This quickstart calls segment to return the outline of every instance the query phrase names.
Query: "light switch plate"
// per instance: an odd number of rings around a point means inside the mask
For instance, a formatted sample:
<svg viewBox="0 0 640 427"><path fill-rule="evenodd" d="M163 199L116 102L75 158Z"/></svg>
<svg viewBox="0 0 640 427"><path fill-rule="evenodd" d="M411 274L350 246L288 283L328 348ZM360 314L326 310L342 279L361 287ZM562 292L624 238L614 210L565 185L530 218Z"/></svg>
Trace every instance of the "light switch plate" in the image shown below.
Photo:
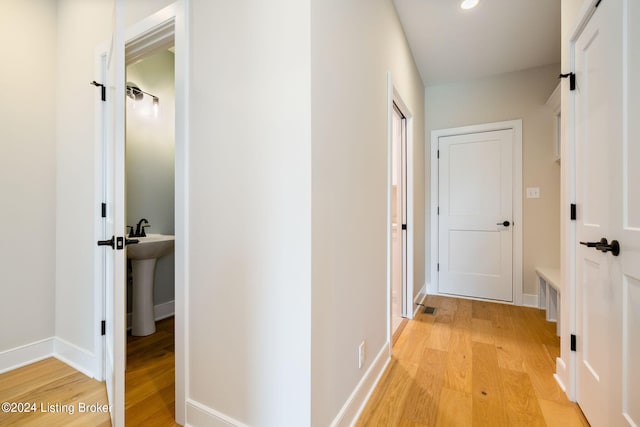
<svg viewBox="0 0 640 427"><path fill-rule="evenodd" d="M537 187L526 188L526 194L527 198L531 199L536 198L540 198L540 189L541 188Z"/></svg>

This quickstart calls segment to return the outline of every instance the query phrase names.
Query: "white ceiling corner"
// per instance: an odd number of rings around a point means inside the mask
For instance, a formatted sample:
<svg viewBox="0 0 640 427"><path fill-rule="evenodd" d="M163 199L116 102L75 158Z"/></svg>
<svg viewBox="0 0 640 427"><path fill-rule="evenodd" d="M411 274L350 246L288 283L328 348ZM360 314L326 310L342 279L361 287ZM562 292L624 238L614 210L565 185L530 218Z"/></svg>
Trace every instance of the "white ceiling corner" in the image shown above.
<svg viewBox="0 0 640 427"><path fill-rule="evenodd" d="M481 77L526 69L560 62L560 0L480 0L479 5L467 11L460 8L460 0L393 0L401 21L419 71L426 86Z"/></svg>

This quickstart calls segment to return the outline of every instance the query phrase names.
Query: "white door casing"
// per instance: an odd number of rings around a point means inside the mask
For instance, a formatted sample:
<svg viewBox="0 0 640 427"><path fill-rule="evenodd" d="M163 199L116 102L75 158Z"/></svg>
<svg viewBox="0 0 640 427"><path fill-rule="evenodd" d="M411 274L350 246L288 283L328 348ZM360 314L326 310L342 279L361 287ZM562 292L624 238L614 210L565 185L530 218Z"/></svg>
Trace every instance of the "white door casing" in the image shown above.
<svg viewBox="0 0 640 427"><path fill-rule="evenodd" d="M103 103L102 112L96 114L97 122L102 123L102 129L97 131L96 138L99 146L96 200L98 204L107 200L107 219L97 221L98 237L124 236L125 202L124 192L125 138L125 69L127 61L146 54L173 41L175 46L176 134L176 171L175 226L176 230L175 265L176 273L175 288L175 330L176 376L175 380L176 422L185 424L186 357L185 330L185 297L187 282L188 181L186 172L188 159L188 122L187 118L188 98L188 52L186 0L179 0L123 31L123 0L117 0L118 9L114 8L114 40L98 47L96 53L97 80L104 79L107 87L107 102ZM126 256L124 250L108 252L100 247L96 259L98 308L106 320L106 334L103 345L104 353L103 366L112 405L112 422L116 425L124 425L124 377L126 348L125 309L126 298L124 285ZM111 62L108 73L106 68L108 57L112 49L115 60ZM108 254L115 260L110 266L106 266L103 257ZM114 279L122 280L122 285L110 286ZM122 267L122 272L115 271L118 261Z"/></svg>
<svg viewBox="0 0 640 427"><path fill-rule="evenodd" d="M455 128L436 130L431 132L431 205L430 213L431 247L431 266L430 282L427 286L427 293L432 294L439 294L440 287L438 265L441 255L439 245L440 241L439 220L438 210L439 206L440 177L438 151L440 139L452 136L509 130L513 131L512 160L512 217L510 222L512 241L512 299L514 304L522 305L522 188L522 120L513 120L508 121L466 126ZM493 222L495 229L499 228L497 220Z"/></svg>
<svg viewBox="0 0 640 427"><path fill-rule="evenodd" d="M621 223L612 230L612 238L618 235L622 247L619 261L621 266L613 272L620 272L622 285L622 411L621 415L629 425L640 426L640 245L640 120L640 42L640 0L622 0L623 13L622 34L623 44L622 55L623 61L622 141L621 152L615 154L623 161L620 171L622 178L622 191L621 198L622 208Z"/></svg>
<svg viewBox="0 0 640 427"><path fill-rule="evenodd" d="M634 119L640 112L638 79L640 75L640 30L634 27L640 18L640 3L636 0L602 1L577 36L573 48L576 79L575 106L576 201L577 205L576 247L576 398L592 426L640 425L640 335L640 204L640 128ZM619 241L620 256L578 243L597 242L602 238Z"/></svg>
<svg viewBox="0 0 640 427"><path fill-rule="evenodd" d="M391 221L392 234L391 245L391 303L392 333L396 331L403 317L407 317L408 307L406 257L407 259L406 225L407 221L406 214L406 141L407 134L406 129L407 119L394 101L392 113L392 146L391 159L392 163L391 170L391 202L392 206Z"/></svg>
<svg viewBox="0 0 640 427"><path fill-rule="evenodd" d="M439 293L513 302L512 246L513 212L513 171L512 165L513 129L439 137L438 143L439 153Z"/></svg>

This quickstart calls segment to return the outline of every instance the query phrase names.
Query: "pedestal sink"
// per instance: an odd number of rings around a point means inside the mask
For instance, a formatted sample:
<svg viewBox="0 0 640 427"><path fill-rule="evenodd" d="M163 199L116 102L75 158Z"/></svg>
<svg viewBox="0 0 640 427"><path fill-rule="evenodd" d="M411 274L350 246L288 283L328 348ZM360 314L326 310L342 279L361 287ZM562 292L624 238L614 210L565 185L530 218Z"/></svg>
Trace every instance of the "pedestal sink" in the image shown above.
<svg viewBox="0 0 640 427"><path fill-rule="evenodd" d="M145 336L156 332L155 324L153 298L153 294L156 263L158 258L170 254L174 249L175 236L171 235L149 234L145 237L137 237L133 239L139 240L138 244L127 245L127 257L132 260L133 277L132 302L132 336Z"/></svg>

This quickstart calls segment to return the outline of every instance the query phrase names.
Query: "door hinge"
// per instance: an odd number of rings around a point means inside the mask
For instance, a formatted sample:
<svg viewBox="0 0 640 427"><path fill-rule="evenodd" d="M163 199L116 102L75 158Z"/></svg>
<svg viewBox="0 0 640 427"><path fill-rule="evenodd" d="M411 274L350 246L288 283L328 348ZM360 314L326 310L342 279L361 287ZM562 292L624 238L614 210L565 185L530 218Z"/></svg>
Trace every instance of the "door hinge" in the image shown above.
<svg viewBox="0 0 640 427"><path fill-rule="evenodd" d="M106 218L106 210L107 206L106 203L101 203L101 216L102 218Z"/></svg>
<svg viewBox="0 0 640 427"><path fill-rule="evenodd" d="M403 230L407 230L407 224L402 224L402 225L401 229Z"/></svg>
<svg viewBox="0 0 640 427"><path fill-rule="evenodd" d="M577 205L575 204L571 204L570 207L570 219L573 221L577 220Z"/></svg>
<svg viewBox="0 0 640 427"><path fill-rule="evenodd" d="M439 160L440 156L440 150L437 150L437 157Z"/></svg>
<svg viewBox="0 0 640 427"><path fill-rule="evenodd" d="M92 81L90 84L101 88L101 99L103 102L106 101L106 89L105 85L95 82L97 81Z"/></svg>
<svg viewBox="0 0 640 427"><path fill-rule="evenodd" d="M440 266L438 262L437 264L437 270L439 273L440 270Z"/></svg>
<svg viewBox="0 0 640 427"><path fill-rule="evenodd" d="M438 205L437 210L437 215L441 214L440 213L440 210Z"/></svg>
<svg viewBox="0 0 640 427"><path fill-rule="evenodd" d="M103 320L101 322L101 334L102 336L106 335L106 322L107 321Z"/></svg>
<svg viewBox="0 0 640 427"><path fill-rule="evenodd" d="M574 352L576 351L576 346L577 348L576 341L577 341L576 336L575 334L571 334L570 339L571 339L570 348L571 351Z"/></svg>
<svg viewBox="0 0 640 427"><path fill-rule="evenodd" d="M576 86L576 77L575 73L571 72L569 73L561 74L560 73L559 78L566 78L568 77L570 81L570 90L573 91L575 90Z"/></svg>

